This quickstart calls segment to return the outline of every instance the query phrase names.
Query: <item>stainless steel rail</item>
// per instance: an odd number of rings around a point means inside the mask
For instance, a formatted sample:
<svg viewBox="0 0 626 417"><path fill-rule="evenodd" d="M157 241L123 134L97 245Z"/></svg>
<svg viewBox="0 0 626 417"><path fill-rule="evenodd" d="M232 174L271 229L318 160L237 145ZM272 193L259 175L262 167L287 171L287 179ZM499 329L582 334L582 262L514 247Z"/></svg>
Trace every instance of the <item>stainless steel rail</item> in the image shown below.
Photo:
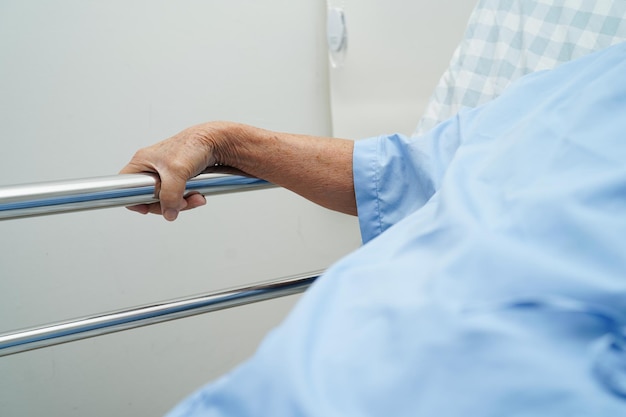
<svg viewBox="0 0 626 417"><path fill-rule="evenodd" d="M0 335L0 357L31 350L101 335L209 312L302 292L312 284L322 271L316 271L306 274L298 275L243 287L163 302L81 318L13 332Z"/></svg>
<svg viewBox="0 0 626 417"><path fill-rule="evenodd" d="M0 187L0 220L60 213L109 207L148 203L157 201L155 194L156 178L147 174L125 174L112 176L64 181L18 185ZM205 195L214 194L221 194L261 188L272 187L273 185L265 181L253 178L223 174L202 174L187 182L187 191L200 193Z"/></svg>

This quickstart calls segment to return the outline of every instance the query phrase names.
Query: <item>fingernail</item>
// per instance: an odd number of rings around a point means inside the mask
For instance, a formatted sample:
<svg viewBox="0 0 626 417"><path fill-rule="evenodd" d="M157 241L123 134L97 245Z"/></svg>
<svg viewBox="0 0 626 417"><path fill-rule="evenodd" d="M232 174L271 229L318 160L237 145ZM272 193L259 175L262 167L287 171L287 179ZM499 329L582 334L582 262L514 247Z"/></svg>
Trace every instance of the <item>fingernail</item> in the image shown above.
<svg viewBox="0 0 626 417"><path fill-rule="evenodd" d="M163 214L164 218L169 221L173 221L177 218L178 212L177 210L173 209L167 209Z"/></svg>

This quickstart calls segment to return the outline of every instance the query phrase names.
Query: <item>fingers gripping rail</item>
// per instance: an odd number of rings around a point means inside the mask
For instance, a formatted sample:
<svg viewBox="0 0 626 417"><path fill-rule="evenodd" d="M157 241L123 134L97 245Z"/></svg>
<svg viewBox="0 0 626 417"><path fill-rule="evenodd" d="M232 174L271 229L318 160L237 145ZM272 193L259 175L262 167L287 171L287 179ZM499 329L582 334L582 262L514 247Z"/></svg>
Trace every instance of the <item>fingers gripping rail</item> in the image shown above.
<svg viewBox="0 0 626 417"><path fill-rule="evenodd" d="M0 357L59 344L209 312L303 292L323 271L316 271L257 284L130 308L17 331L0 334ZM114 176L77 180L0 187L0 220L4 220L61 213L155 202L156 178L146 174L126 174ZM260 179L221 174L202 174L188 181L186 191L208 195L222 194L275 186Z"/></svg>

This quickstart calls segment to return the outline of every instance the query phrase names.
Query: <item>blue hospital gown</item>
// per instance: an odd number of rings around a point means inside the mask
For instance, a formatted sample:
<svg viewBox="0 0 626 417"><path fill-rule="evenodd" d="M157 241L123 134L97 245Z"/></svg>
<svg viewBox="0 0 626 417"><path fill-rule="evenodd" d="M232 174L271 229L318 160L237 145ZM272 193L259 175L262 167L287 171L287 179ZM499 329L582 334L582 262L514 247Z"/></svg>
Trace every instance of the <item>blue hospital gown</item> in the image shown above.
<svg viewBox="0 0 626 417"><path fill-rule="evenodd" d="M335 264L308 290L284 322L268 335L252 358L227 375L199 390L173 410L171 416L332 416L519 417L626 416L626 189L626 44L621 44L553 69L523 77L497 99L477 109L463 111L422 137L387 136L356 141L354 155L354 177L364 246Z"/></svg>

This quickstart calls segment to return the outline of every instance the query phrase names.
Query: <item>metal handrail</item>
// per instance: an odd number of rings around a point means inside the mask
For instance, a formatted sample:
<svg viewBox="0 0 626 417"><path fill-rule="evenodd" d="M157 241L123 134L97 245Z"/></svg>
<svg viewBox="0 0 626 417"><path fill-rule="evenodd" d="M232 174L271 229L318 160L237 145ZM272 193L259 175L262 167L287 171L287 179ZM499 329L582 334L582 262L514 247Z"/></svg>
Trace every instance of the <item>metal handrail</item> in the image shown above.
<svg viewBox="0 0 626 417"><path fill-rule="evenodd" d="M0 334L0 357L77 340L144 326L302 292L317 278L321 271L314 272L236 288L100 314L7 333ZM4 220L69 212L156 202L157 178L148 174L126 174L113 176L0 187L0 220ZM275 186L261 179L224 174L202 174L186 182L186 192L195 192L205 195L222 194Z"/></svg>
<svg viewBox="0 0 626 417"><path fill-rule="evenodd" d="M0 220L19 218L119 206L124 206L155 202L156 177L148 174L124 174L111 176L63 181L16 185L0 187ZM224 174L202 174L187 181L186 192L197 192L204 195L221 194L261 188L273 187L274 185L260 179Z"/></svg>
<svg viewBox="0 0 626 417"><path fill-rule="evenodd" d="M36 349L149 325L256 302L299 293L309 287L323 271L315 271L310 273L292 276L267 282L189 297L100 314L23 330L0 334L0 357Z"/></svg>

